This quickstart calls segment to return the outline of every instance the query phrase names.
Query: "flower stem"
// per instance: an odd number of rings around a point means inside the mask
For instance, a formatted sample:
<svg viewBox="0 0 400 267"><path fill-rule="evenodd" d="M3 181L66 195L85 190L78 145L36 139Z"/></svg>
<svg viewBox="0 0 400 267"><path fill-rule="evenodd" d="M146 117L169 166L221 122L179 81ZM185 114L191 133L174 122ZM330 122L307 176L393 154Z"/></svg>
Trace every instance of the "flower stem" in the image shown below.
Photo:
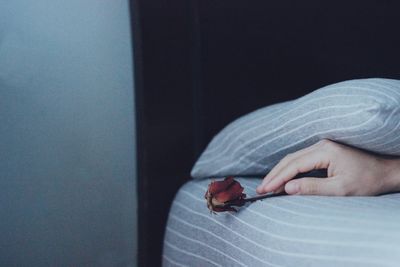
<svg viewBox="0 0 400 267"><path fill-rule="evenodd" d="M280 193L268 193L266 194L253 197L243 199L246 201L244 202L252 202L263 199L277 196L286 195L286 193L284 192Z"/></svg>
<svg viewBox="0 0 400 267"><path fill-rule="evenodd" d="M255 202L255 201L277 196L286 195L286 193L284 192L280 193L268 193L266 194L253 197L247 198L242 199L243 202ZM236 202L237 204L237 201L228 202L230 201L226 202L222 205L220 206L223 207L228 206L235 205Z"/></svg>

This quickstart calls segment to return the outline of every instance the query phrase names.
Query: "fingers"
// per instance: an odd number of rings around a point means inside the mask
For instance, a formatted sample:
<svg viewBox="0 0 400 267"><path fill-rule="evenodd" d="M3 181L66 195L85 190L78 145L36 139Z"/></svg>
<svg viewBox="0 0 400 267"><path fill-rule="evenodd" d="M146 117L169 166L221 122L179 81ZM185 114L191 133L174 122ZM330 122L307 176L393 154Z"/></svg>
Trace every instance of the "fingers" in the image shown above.
<svg viewBox="0 0 400 267"><path fill-rule="evenodd" d="M257 189L257 193L264 193L274 191L276 190L297 175L297 174L302 173L316 169L328 168L330 160L329 158L329 154L326 150L320 149L309 149L305 152L301 150L299 154L295 153L283 160L276 166L277 170L275 170L269 178L264 180L261 185Z"/></svg>
<svg viewBox="0 0 400 267"><path fill-rule="evenodd" d="M306 177L308 178L303 178L290 181L285 185L285 190L287 194L310 195L328 195L335 196L344 195L345 193L341 188L339 181L333 177L329 178L310 178Z"/></svg>
<svg viewBox="0 0 400 267"><path fill-rule="evenodd" d="M306 148L300 150L294 153L290 154L289 154L282 159L265 177L262 183L262 185L264 185L270 182L275 176L278 173L284 169L289 162L294 159L304 155L317 148L323 144L323 142L319 142L315 144Z"/></svg>
<svg viewBox="0 0 400 267"><path fill-rule="evenodd" d="M282 185L282 186L275 190L274 192L275 194L279 194L285 192L285 185Z"/></svg>

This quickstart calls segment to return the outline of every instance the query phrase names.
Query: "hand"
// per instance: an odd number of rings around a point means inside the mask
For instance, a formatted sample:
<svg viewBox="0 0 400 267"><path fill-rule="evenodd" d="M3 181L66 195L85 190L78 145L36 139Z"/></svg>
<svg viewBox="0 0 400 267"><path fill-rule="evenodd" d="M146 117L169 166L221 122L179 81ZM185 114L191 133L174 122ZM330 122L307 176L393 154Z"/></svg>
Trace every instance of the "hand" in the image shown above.
<svg viewBox="0 0 400 267"><path fill-rule="evenodd" d="M369 154L360 150L343 145L327 140L322 140L316 144L288 155L279 162L268 174L257 188L257 193L261 194L269 192L273 192L277 193L285 191L289 194L312 195L356 196L365 196L376 195L400 190L400 159L389 159ZM328 178L315 178L309 177L292 180L297 174L307 172L316 169L327 169Z"/></svg>

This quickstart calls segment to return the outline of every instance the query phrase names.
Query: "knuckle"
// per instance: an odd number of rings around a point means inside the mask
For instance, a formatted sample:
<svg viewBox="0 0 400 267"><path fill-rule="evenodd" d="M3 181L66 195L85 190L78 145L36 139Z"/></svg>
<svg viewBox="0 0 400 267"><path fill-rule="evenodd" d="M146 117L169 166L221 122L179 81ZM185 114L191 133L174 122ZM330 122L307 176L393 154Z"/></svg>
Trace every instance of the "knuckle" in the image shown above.
<svg viewBox="0 0 400 267"><path fill-rule="evenodd" d="M340 146L336 143L328 139L324 139L319 142L322 149L327 151L330 152L336 151L339 147Z"/></svg>
<svg viewBox="0 0 400 267"><path fill-rule="evenodd" d="M328 139L324 139L319 142L321 147L325 148L329 148L333 146L334 144L335 143Z"/></svg>
<svg viewBox="0 0 400 267"><path fill-rule="evenodd" d="M286 155L280 162L280 163L284 163L285 164L290 162L294 157L293 153L290 153Z"/></svg>
<svg viewBox="0 0 400 267"><path fill-rule="evenodd" d="M327 145L330 141L327 139L323 139L321 140L317 143L318 145L323 146Z"/></svg>
<svg viewBox="0 0 400 267"><path fill-rule="evenodd" d="M302 162L300 159L295 159L292 161L292 165L291 166L295 168L298 172L301 172Z"/></svg>
<svg viewBox="0 0 400 267"><path fill-rule="evenodd" d="M290 153L286 155L284 159L289 160L293 159L294 155L294 153Z"/></svg>

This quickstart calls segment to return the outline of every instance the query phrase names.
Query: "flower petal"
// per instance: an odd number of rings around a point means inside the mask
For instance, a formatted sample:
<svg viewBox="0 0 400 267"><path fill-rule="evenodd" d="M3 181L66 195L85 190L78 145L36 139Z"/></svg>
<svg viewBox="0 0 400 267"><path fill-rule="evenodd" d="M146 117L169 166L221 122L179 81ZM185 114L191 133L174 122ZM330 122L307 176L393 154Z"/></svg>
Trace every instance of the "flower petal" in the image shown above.
<svg viewBox="0 0 400 267"><path fill-rule="evenodd" d="M229 201L234 200L241 197L244 189L240 184L239 182L235 181L226 189L226 190L213 195L213 196L218 202L222 202L223 203Z"/></svg>
<svg viewBox="0 0 400 267"><path fill-rule="evenodd" d="M230 177L226 177L223 181L215 181L210 183L208 188L208 192L209 192L213 195L225 190L233 183L236 182L231 175Z"/></svg>

